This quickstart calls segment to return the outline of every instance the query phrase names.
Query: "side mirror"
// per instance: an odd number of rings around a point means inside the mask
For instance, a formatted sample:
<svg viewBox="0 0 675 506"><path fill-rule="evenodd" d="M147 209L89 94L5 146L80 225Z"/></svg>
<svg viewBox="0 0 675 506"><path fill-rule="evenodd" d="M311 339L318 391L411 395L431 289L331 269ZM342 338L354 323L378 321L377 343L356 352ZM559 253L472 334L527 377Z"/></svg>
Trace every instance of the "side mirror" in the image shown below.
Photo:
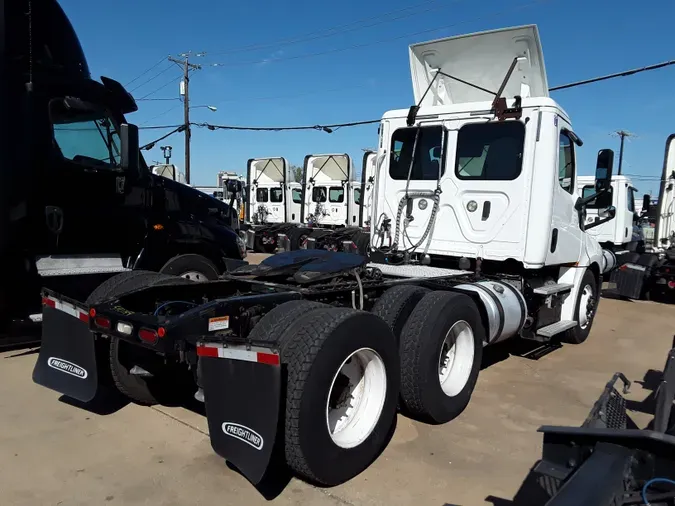
<svg viewBox="0 0 675 506"><path fill-rule="evenodd" d="M643 198L642 213L642 214L646 214L649 212L651 204L651 196L648 194L644 194Z"/></svg>
<svg viewBox="0 0 675 506"><path fill-rule="evenodd" d="M596 193L608 190L611 186L611 181L613 168L614 152L610 149L603 149L598 152L595 176L595 187Z"/></svg>
<svg viewBox="0 0 675 506"><path fill-rule="evenodd" d="M121 158L120 159L122 169L138 172L140 165L139 161L140 157L139 144L139 139L138 126L131 124L122 124L120 128Z"/></svg>

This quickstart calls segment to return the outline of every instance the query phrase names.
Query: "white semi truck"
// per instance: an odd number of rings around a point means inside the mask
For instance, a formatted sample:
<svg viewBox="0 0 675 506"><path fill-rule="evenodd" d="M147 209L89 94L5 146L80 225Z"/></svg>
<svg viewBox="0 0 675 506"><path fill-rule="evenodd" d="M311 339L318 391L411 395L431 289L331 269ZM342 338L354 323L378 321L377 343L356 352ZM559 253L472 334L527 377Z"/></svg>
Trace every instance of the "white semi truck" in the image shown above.
<svg viewBox="0 0 675 506"><path fill-rule="evenodd" d="M633 254L629 261L622 264L612 275L611 281L616 285L615 289L618 295L632 299L651 298L662 299L671 302L675 300L675 133L667 137L657 207L656 220L653 243L648 252L640 254ZM650 205L650 196L644 195L642 214L648 214Z"/></svg>
<svg viewBox="0 0 675 506"><path fill-rule="evenodd" d="M616 208L616 215L614 219L588 231L603 247L613 250L617 256L630 252L644 253L645 249L645 241L642 228L639 224L641 215L636 209L635 194L639 191L634 187L630 178L623 175L617 175L612 178L610 190L604 195L598 199L589 203L586 208L586 224L591 224L595 221L603 218L601 211L611 205ZM578 195L584 198L591 196L595 191L594 178L590 176L580 176L577 180Z"/></svg>
<svg viewBox="0 0 675 506"><path fill-rule="evenodd" d="M374 159L374 153L368 152L364 158L363 177L371 182L367 183L352 181L352 160L347 154L310 154L305 157L303 172L303 182L291 182L290 165L284 157L251 159L248 164L248 178L249 184L246 241L250 248L260 252L274 252L278 248L294 250L315 247L325 249L344 249L343 241L353 245L352 250L366 252L368 234L362 232L362 223L369 223L369 211L373 187L373 169L365 166ZM362 204L362 192L368 204L365 213Z"/></svg>
<svg viewBox="0 0 675 506"><path fill-rule="evenodd" d="M584 207L610 189L614 153L605 149L598 153L594 194L584 199L576 195L576 149L582 144L565 112L549 95L537 27L525 26L412 45L410 55L416 106L385 113L381 122L371 236L371 257L319 250L289 251L224 274L219 281L201 284L154 274L125 274L100 287L89 303L67 299L54 291L45 291L43 345L32 377L38 383L85 402L93 400L110 369L118 390L138 403L151 404L188 386L204 402L212 447L254 483L260 482L274 463L283 462L298 476L330 487L344 482L368 467L384 449L396 422L397 404L406 415L438 425L458 417L467 406L479 376L484 347L512 338L582 343L589 337L598 305L601 276L614 261L587 232L615 215L611 207L602 213L605 217L587 226ZM193 377L174 390L181 372Z"/></svg>
<svg viewBox="0 0 675 506"><path fill-rule="evenodd" d="M518 288L529 308L524 315L519 296L490 327L495 333L485 341L489 343L516 334L533 338L564 336L578 343L587 338L598 303L602 274L612 269L616 259L611 251L602 249L589 230L613 219L616 211L610 204L600 212L605 217L588 225L585 219L587 205L608 191L613 161L611 150L599 151L594 195L579 199L576 190L577 169L576 151L582 144L564 110L549 95L543 55L536 26L526 26L417 44L410 47L410 64L416 105L407 110L387 111L381 123L378 156L379 169L371 235L372 260L386 262L383 273L405 276L429 276L459 268L489 273ZM525 319L505 334L503 328L504 321ZM491 296L480 291L488 308Z"/></svg>

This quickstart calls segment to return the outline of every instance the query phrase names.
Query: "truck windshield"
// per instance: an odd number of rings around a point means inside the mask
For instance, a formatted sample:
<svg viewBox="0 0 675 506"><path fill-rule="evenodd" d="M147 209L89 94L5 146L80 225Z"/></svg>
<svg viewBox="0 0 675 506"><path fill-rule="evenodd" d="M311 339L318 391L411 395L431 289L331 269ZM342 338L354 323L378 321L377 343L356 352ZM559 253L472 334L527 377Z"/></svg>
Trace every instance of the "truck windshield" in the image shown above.
<svg viewBox="0 0 675 506"><path fill-rule="evenodd" d="M53 127L54 140L60 150L63 157L77 163L90 166L113 168L120 168L120 139L115 124L105 111L85 111L68 108L63 100L53 100L50 104L50 115Z"/></svg>

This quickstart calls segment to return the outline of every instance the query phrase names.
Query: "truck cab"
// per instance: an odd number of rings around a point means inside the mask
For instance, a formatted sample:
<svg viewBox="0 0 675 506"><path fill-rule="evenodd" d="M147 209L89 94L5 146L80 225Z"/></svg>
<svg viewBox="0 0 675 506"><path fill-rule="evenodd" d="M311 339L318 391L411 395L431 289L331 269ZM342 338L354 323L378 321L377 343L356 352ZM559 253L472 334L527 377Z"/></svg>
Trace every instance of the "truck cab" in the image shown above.
<svg viewBox="0 0 675 506"><path fill-rule="evenodd" d="M246 218L248 222L256 225L285 223L287 219L287 212L286 185L288 178L289 163L285 158L278 157L274 158L265 158L249 159L247 166L247 189L248 193Z"/></svg>
<svg viewBox="0 0 675 506"><path fill-rule="evenodd" d="M456 267L503 276L515 275L526 285L551 285L550 293L565 291L560 319L554 331L579 325L578 308L597 300L602 272L615 266L613 255L604 251L588 230L614 218L615 211L610 205L601 212L606 217L590 225L585 224L586 202L577 195L577 151L583 144L564 109L549 95L542 48L536 26L530 25L444 39L412 45L409 54L415 106L385 113L380 124L376 202L372 215L376 224L371 231L371 249L378 251L379 262ZM598 153L598 169L595 185L596 195L606 191L614 157L609 149Z"/></svg>
<svg viewBox="0 0 675 506"><path fill-rule="evenodd" d="M602 218L601 211L612 205L616 210L615 219L587 231L592 236L604 247L616 251L633 251L643 252L645 247L643 230L639 223L640 217L636 210L636 204L635 195L638 191L633 185L629 176L617 175L612 178L610 190L602 197L589 202L586 207L586 223L590 224ZM580 176L577 180L578 195L582 198L586 198L595 194L595 178L591 176Z"/></svg>
<svg viewBox="0 0 675 506"><path fill-rule="evenodd" d="M99 276L134 268L178 273L182 268L196 273L206 264L207 276L216 276L225 270L227 259L242 259L245 253L232 227L233 217L228 206L190 187L152 172L140 154L137 128L127 123L124 115L137 109L135 101L120 83L109 78L92 79L79 41L68 19L56 1L51 0L30 6L28 1L4 2L4 28L7 44L4 60L3 95L8 110L4 117L11 118L9 143L3 151L4 178L0 186L3 217L1 256L12 273L0 289L9 302L0 306L4 317L20 318L39 308L39 286L57 283L62 292L64 283L77 292L86 289L88 276Z"/></svg>
<svg viewBox="0 0 675 506"><path fill-rule="evenodd" d="M351 157L346 154L311 154L304 157L303 176L304 191L301 221L302 223L320 226L339 227L348 225L352 198L348 198L349 188L349 182L351 181L352 167Z"/></svg>

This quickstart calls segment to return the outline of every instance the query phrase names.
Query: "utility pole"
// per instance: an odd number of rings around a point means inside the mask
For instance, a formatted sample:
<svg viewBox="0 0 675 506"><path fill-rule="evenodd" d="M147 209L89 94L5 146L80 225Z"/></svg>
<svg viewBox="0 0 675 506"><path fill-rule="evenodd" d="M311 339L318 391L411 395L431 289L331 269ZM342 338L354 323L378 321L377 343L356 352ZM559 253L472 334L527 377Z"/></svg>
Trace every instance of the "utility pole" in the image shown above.
<svg viewBox="0 0 675 506"><path fill-rule="evenodd" d="M183 53L179 55L182 59L182 60L172 57L168 57L169 61L173 62L181 67L183 71L183 87L182 87L184 106L185 146L185 175L186 183L190 185L190 149L191 131L189 115L189 74L190 70L197 70L201 69L201 65L189 63L190 53Z"/></svg>
<svg viewBox="0 0 675 506"><path fill-rule="evenodd" d="M613 133L620 137L620 149L619 158L618 175L622 175L622 163L623 159L624 147L625 138L629 137L635 137L635 135L627 131L620 130Z"/></svg>

